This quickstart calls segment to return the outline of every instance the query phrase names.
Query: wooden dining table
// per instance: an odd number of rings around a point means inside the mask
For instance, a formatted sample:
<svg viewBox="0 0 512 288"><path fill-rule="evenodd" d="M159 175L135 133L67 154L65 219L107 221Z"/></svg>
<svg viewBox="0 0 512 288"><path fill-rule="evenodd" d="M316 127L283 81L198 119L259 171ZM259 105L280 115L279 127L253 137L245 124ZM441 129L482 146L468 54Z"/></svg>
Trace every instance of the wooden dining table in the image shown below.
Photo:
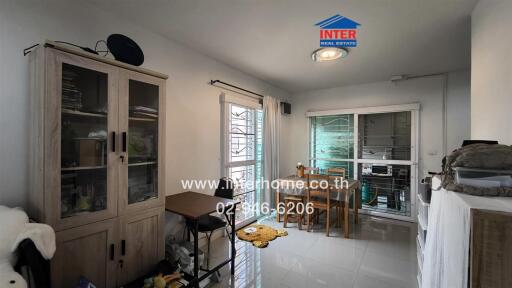
<svg viewBox="0 0 512 288"><path fill-rule="evenodd" d="M344 238L349 238L349 227L350 223L349 218L349 205L351 195L354 195L354 203L353 207L354 215L354 223L357 224L359 223L358 211L360 203L360 181L353 179L344 179L347 181L345 185L341 185L339 181L336 186L335 183L330 183L331 194L334 195L330 198L332 199L344 202L343 229ZM296 175L292 175L278 179L279 185L275 192L276 206L276 211L278 211L277 204L282 203L280 199L282 194L291 195L297 195L306 196L307 179L304 177L300 177ZM276 212L277 221L281 223L281 216L279 212Z"/></svg>

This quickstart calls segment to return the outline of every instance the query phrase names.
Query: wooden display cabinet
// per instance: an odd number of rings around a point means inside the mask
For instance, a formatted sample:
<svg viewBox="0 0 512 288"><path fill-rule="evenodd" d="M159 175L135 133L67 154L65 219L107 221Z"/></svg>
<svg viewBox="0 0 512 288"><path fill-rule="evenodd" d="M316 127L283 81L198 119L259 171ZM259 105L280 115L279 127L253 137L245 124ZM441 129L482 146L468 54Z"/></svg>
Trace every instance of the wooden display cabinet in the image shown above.
<svg viewBox="0 0 512 288"><path fill-rule="evenodd" d="M165 173L165 75L47 41L30 54L31 123L29 215L37 221L51 225L57 231L57 251L52 263L52 277L56 287L75 287L81 274L100 287L115 287L145 273L164 256L164 229Z"/></svg>

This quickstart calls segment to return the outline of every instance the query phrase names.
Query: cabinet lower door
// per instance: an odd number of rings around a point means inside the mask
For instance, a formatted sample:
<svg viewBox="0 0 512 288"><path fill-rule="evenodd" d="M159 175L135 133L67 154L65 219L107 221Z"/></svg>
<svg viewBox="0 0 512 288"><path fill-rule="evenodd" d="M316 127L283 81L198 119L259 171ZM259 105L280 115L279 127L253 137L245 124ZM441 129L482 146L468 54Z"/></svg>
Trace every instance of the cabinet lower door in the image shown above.
<svg viewBox="0 0 512 288"><path fill-rule="evenodd" d="M80 277L85 277L98 288L105 287L115 287L116 283L115 274L117 265L115 260L116 226L116 220L108 220L104 221L58 232L56 235L57 249L51 264L52 278L52 287L77 287Z"/></svg>
<svg viewBox="0 0 512 288"><path fill-rule="evenodd" d="M120 251L122 264L119 268L118 281L118 285L124 285L144 275L152 270L159 261L164 259L165 248L164 225L164 208L155 208L142 213L138 213L121 217Z"/></svg>

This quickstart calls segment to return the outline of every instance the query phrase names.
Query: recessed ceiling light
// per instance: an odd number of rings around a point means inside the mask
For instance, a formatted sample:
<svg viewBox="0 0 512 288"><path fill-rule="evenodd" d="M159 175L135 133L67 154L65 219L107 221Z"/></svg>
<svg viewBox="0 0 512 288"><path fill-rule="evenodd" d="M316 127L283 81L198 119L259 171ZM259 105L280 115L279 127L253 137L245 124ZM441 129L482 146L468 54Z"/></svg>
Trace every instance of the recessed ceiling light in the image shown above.
<svg viewBox="0 0 512 288"><path fill-rule="evenodd" d="M345 48L331 47L327 47L325 48L321 48L314 51L311 56L312 58L315 62L319 62L335 60L339 58L346 57L348 54L348 50L344 49Z"/></svg>

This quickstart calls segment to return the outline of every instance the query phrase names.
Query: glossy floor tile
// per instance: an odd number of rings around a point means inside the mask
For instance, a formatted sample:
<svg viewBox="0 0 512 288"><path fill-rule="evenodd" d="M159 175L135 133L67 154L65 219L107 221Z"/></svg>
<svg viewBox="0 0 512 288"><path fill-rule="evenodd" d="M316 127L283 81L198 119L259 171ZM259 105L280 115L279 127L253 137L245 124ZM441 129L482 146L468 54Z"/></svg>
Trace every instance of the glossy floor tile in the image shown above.
<svg viewBox="0 0 512 288"><path fill-rule="evenodd" d="M340 227L334 230L331 237L326 237L322 226L317 226L312 232L300 231L292 224L287 230L289 235L272 241L267 248L261 249L253 247L250 243L236 240L237 251L235 275L231 277L228 265L222 269L220 282L208 286L218 288L230 287L271 288L278 287L297 288L309 287L364 288L417 288L416 278L417 268L415 239L416 233L416 224L361 215L360 225L352 225L349 239L343 238ZM228 237L222 237L212 242L211 268L222 261L229 253ZM282 223L278 223L273 219L264 219L259 222L277 228L282 228Z"/></svg>

